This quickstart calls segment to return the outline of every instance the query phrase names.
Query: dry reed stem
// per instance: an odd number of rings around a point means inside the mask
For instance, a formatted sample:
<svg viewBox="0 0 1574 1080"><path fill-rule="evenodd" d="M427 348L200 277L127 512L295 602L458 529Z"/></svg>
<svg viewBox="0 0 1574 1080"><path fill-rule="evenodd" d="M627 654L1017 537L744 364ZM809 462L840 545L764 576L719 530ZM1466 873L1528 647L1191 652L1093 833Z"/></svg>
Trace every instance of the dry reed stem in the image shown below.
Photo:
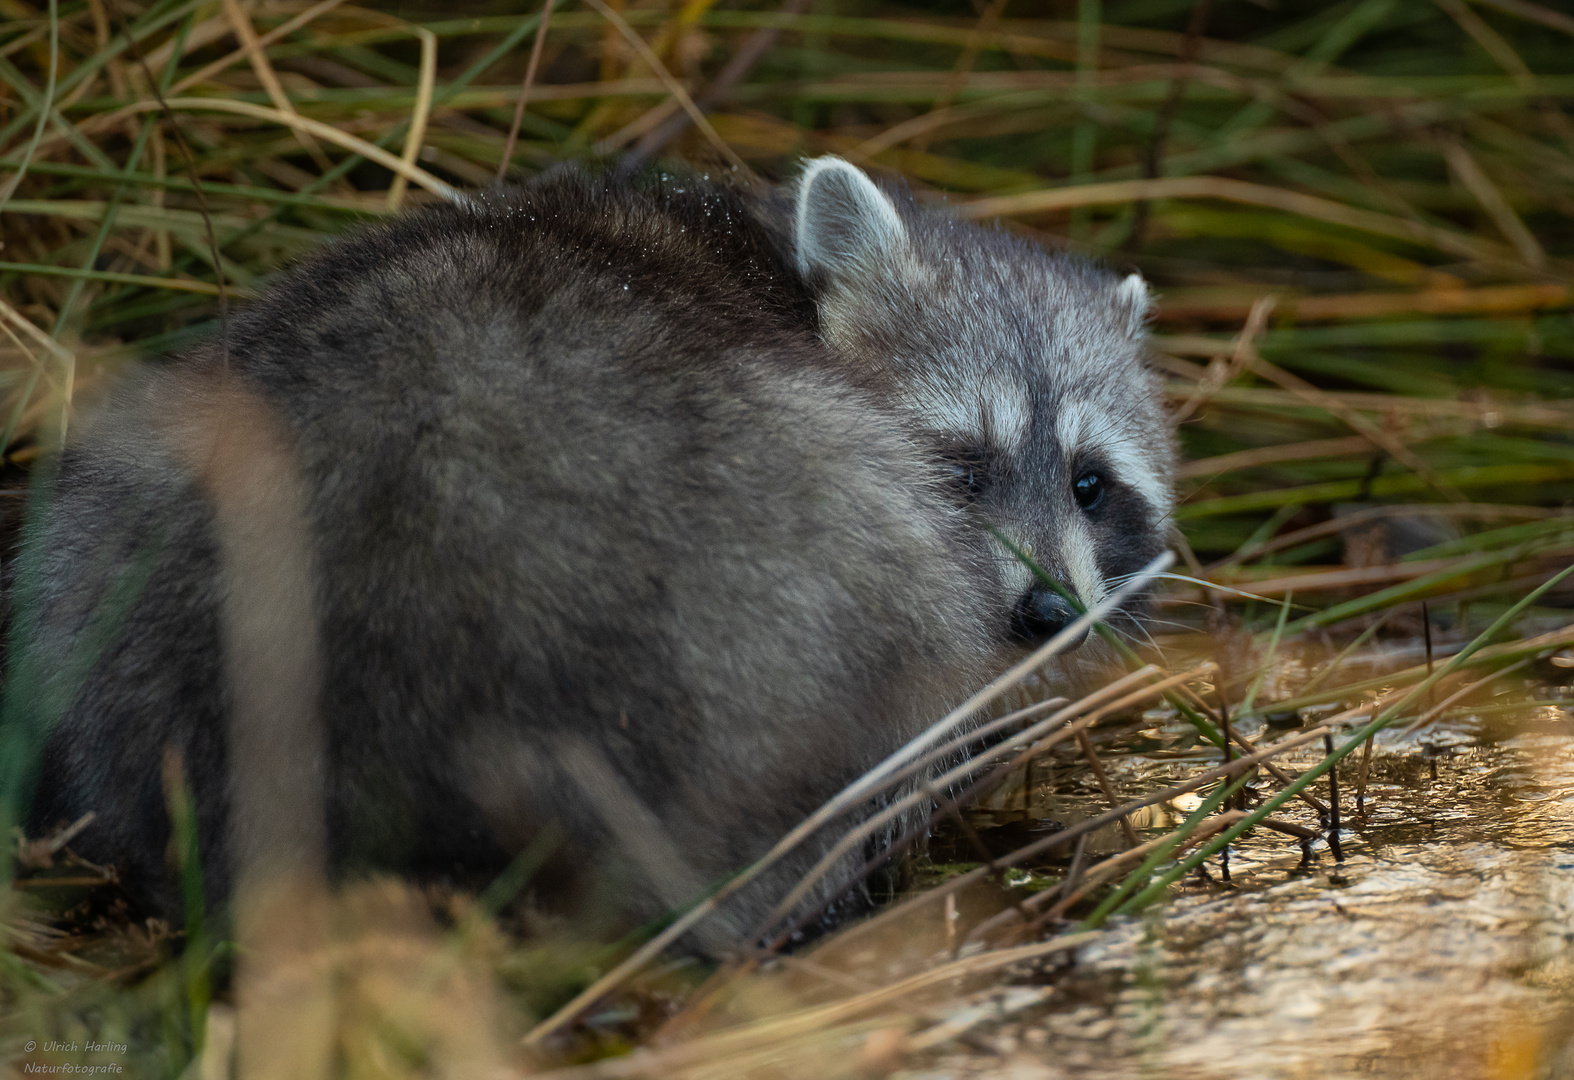
<svg viewBox="0 0 1574 1080"><path fill-rule="evenodd" d="M1069 738L1073 738L1103 717L1159 695L1180 684L1203 676L1215 670L1211 661L1148 685L1100 706L1058 731L1050 732L1051 727L1073 710L1067 709L972 758L928 782L931 787L943 789L959 783L978 771L1026 745L1001 771L1010 772ZM791 913L843 859L864 842L905 813L929 800L929 791L920 790L893 801L843 835L789 893L779 903L754 936L762 936Z"/></svg>
<svg viewBox="0 0 1574 1080"><path fill-rule="evenodd" d="M1574 36L1574 17L1528 0L1480 0L1478 2L1515 16Z"/></svg>
<svg viewBox="0 0 1574 1080"><path fill-rule="evenodd" d="M1528 657L1505 667L1461 688L1440 703L1427 710L1419 716L1400 733L1401 738L1408 737L1424 726L1435 720L1454 704L1492 682L1522 669L1529 665L1534 658Z"/></svg>
<svg viewBox="0 0 1574 1080"><path fill-rule="evenodd" d="M996 29L1008 0L990 0L979 17L975 28L947 79L940 95L931 106L931 113L948 113L957 94L971 73L976 62L985 36ZM920 129L916 134L914 149L921 154L928 150L928 138L933 126Z"/></svg>
<svg viewBox="0 0 1574 1080"><path fill-rule="evenodd" d="M653 892L669 908L677 910L704 891L705 881L693 871L680 848L671 840L658 815L652 812L620 778L599 747L578 733L569 732L558 735L554 758L600 816L609 833L644 876Z"/></svg>
<svg viewBox="0 0 1574 1080"><path fill-rule="evenodd" d="M1346 408L1359 411L1466 420L1490 428L1511 424L1551 428L1574 427L1574 402L1562 399L1533 404L1494 400L1484 401L1457 400L1353 391L1322 391L1325 398ZM1272 410L1307 407L1307 402L1298 394L1275 388L1243 387L1224 387L1213 396L1218 403ZM1173 397L1191 393L1189 388L1179 387L1171 391Z"/></svg>
<svg viewBox="0 0 1574 1080"><path fill-rule="evenodd" d="M399 29L416 37L421 45L415 98L400 158L406 166L413 169L423 147L435 89L438 43L436 35L428 29L403 19L376 12L362 12L373 17L373 21ZM387 192L385 203L388 213L395 213L401 208L406 191L407 179L405 173L396 172Z"/></svg>
<svg viewBox="0 0 1574 1080"><path fill-rule="evenodd" d="M1355 525L1384 518L1413 516L1454 518L1542 520L1567 514L1574 526L1574 515L1567 510L1489 503L1422 504L1387 504L1362 509L1286 533L1241 550L1207 568L1210 573L1252 558L1295 547L1313 540L1336 534Z"/></svg>
<svg viewBox="0 0 1574 1080"><path fill-rule="evenodd" d="M1120 799L1085 729L1076 732L1077 742L1093 773L1100 789L1112 808L1120 805ZM1119 822L1128 845L1135 846L1139 843L1129 817L1122 817Z"/></svg>
<svg viewBox="0 0 1574 1080"><path fill-rule="evenodd" d="M774 44L780 33L779 27L767 25L759 28L736 51L711 82L695 105L705 115L732 97L738 85L757 65ZM619 165L619 172L627 174L662 150L687 127L690 121L686 112L683 116L674 115L653 127L625 157ZM800 14L810 0L785 0L776 15L780 17ZM690 8L685 8L677 21L681 21ZM705 0L704 7L711 6L709 0Z"/></svg>
<svg viewBox="0 0 1574 1080"><path fill-rule="evenodd" d="M986 952L947 963L880 988L845 999L754 1022L657 1050L640 1052L614 1060L541 1074L540 1080L584 1080L638 1077L659 1070L657 1076L707 1057L725 1055L810 1036L950 982L1033 961L1058 953L1074 950L1100 937L1099 932L1063 936L1048 942Z"/></svg>
<svg viewBox="0 0 1574 1080"><path fill-rule="evenodd" d="M438 196L452 202L462 202L466 198L461 192L426 171L391 154L379 147L331 125L296 114L291 114L241 101L217 98L171 98L164 104L173 111L215 111L232 113L305 131L377 163ZM107 115L101 126L110 127L117 121L136 114L160 110L163 106L157 101L141 101L121 108Z"/></svg>
<svg viewBox="0 0 1574 1080"><path fill-rule="evenodd" d="M1010 928L1017 934L1030 932L1037 926L1049 924L1062 916L1073 906L1090 895L1097 886L1112 877L1121 867L1140 861L1162 846L1172 841L1175 835L1171 832L1134 846L1100 861L1085 871L1076 887L1061 896L1061 890L1050 889L1025 899L1022 905L1030 911L1043 906L1053 899L1054 903L1046 912L1029 923L1025 922L1017 908L1008 908L980 923L969 932L967 941L986 940L995 932ZM1176 856L1245 817L1246 811L1227 810L1204 820L1174 848Z"/></svg>
<svg viewBox="0 0 1574 1080"><path fill-rule="evenodd" d="M244 53L258 79L276 108L282 113L299 116L260 43L247 11L242 8L239 0L223 0L223 10ZM312 137L302 129L296 129L296 136L321 170L328 171L333 165Z"/></svg>
<svg viewBox="0 0 1574 1080"><path fill-rule="evenodd" d="M1402 315L1508 314L1567 306L1574 301L1574 286L1549 283L1500 285L1471 288L1430 289L1417 292L1371 292L1299 297L1280 294L1281 313L1303 321L1318 322L1351 319L1379 319ZM1181 296L1161 297L1156 317L1159 322L1204 319L1219 321L1238 321L1246 316L1255 298L1231 300Z"/></svg>
<svg viewBox="0 0 1574 1080"><path fill-rule="evenodd" d="M1461 567L1461 574L1480 567L1465 567L1472 555L1454 557L1399 563L1391 565L1318 571L1273 578L1261 578L1244 568L1216 583L1221 584L1228 582L1248 585L1251 591L1262 596L1272 596L1295 592L1305 593L1336 590L1410 580L1440 571ZM1523 559L1563 557L1568 552L1562 548L1528 552ZM1277 572L1279 568L1265 567L1256 572L1267 574Z"/></svg>
<svg viewBox="0 0 1574 1080"><path fill-rule="evenodd" d="M1236 725L1231 724L1229 728L1229 737L1233 743L1248 753L1254 753L1258 748L1256 743L1241 733ZM1294 780L1282 769L1271 761L1264 761L1263 766L1265 771L1287 788ZM1297 795L1302 801L1321 814L1327 814L1328 806L1306 789L1302 789ZM1212 712L1200 696L1188 687L1183 686L1178 688L1181 693L1191 698L1194 704L1211 716Z"/></svg>
<svg viewBox="0 0 1574 1080"><path fill-rule="evenodd" d="M1332 730L1330 720L1256 752L1204 771L1181 783L1129 802L1108 812L1055 833L995 860L996 866L1009 866L1033 857L1111 824L1145 807L1177 798L1222 777L1238 775L1273 757L1297 748ZM939 901L981 880L990 874L989 867L980 867L891 907L866 921L849 928L826 946L840 947L875 930L886 927L921 907ZM1357 716L1372 706L1348 711ZM1404 691L1395 691L1394 698Z"/></svg>
<svg viewBox="0 0 1574 1080"><path fill-rule="evenodd" d="M1277 303L1277 296L1266 295L1254 302L1242 329L1231 346L1228 360L1216 355L1210 362L1193 395L1172 412L1169 419L1172 426L1178 427L1214 394L1236 378L1255 354L1255 344L1265 330L1267 320Z"/></svg>
<svg viewBox="0 0 1574 1080"><path fill-rule="evenodd" d="M545 0L540 18L534 33L534 37L525 75L521 84L512 119L499 161L495 182L501 183L505 180L508 168L512 160L532 87L535 82L553 10L556 0Z"/></svg>
<svg viewBox="0 0 1574 1080"><path fill-rule="evenodd" d="M1441 479L1435 470L1418 456L1398 438L1374 424L1333 395L1265 360L1251 350L1244 363L1252 372L1290 392L1310 405L1323 409L1341 420L1358 433L1423 479L1427 485L1451 501L1462 502L1467 500L1458 490Z"/></svg>
<svg viewBox="0 0 1574 1080"><path fill-rule="evenodd" d="M985 687L832 799L781 840L769 852L700 904L696 905L617 966L529 1032L524 1039L525 1046L536 1045L549 1034L578 1017L600 998L631 976L725 901L825 824L862 799L885 778L1020 684L1060 651L1089 631L1093 625L1154 579L1173 562L1173 556L1165 551L1027 658Z"/></svg>
<svg viewBox="0 0 1574 1080"><path fill-rule="evenodd" d="M993 734L1019 721L1033 717L1051 708L1059 709L1052 717L1038 721L1015 736L1020 740L1030 731L1048 730L1056 724L1075 716L1087 709L1103 704L1111 697L1124 693L1143 680L1160 672L1157 666L1149 664L1094 691L1075 702L1068 702L1063 698L1054 698L1014 712L976 728L971 728L947 742L936 747L883 778L877 786L865 791L865 799L884 792L921 773L937 762L946 760L961 752L966 745Z"/></svg>
<svg viewBox="0 0 1574 1080"><path fill-rule="evenodd" d="M1501 260L1512 257L1509 249L1464 233L1352 207L1321 197L1228 178L1206 176L1120 181L1070 186L1020 194L981 198L957 205L959 214L971 218L1027 216L1078 207L1173 198L1210 198L1271 208L1345 227L1406 240L1453 255L1471 259Z"/></svg>
<svg viewBox="0 0 1574 1080"><path fill-rule="evenodd" d="M1448 167L1479 203L1530 269L1540 272L1546 268L1547 256L1541 246L1498 188L1466 147L1456 139L1443 139L1440 145Z"/></svg>
<svg viewBox="0 0 1574 1080"><path fill-rule="evenodd" d="M258 38L256 44L259 51L303 27L342 4L345 0L323 0ZM221 73L248 55L248 48L242 47L208 64L173 84L169 91L171 95L176 95ZM150 64L157 67L157 62L150 56Z"/></svg>
<svg viewBox="0 0 1574 1080"><path fill-rule="evenodd" d="M1298 709L1339 700L1354 694L1366 693L1379 687L1389 687L1369 702L1344 711L1321 721L1325 725L1345 722L1398 699L1408 692L1408 687L1427 678L1430 673L1425 663L1374 678L1358 681L1337 689L1311 694L1300 694L1274 704L1275 709ZM1470 656L1467 667L1479 666L1502 659L1517 659L1522 655L1540 656L1574 643L1574 623L1528 639L1487 646L1477 650Z"/></svg>
<svg viewBox="0 0 1574 1080"><path fill-rule="evenodd" d="M602 0L584 0L594 9L626 39L650 70L658 76L670 94L679 102L694 124L741 178L752 181L757 179L753 171L720 136L683 87L644 41L622 17Z"/></svg>
<svg viewBox="0 0 1574 1080"><path fill-rule="evenodd" d="M1285 444L1265 446L1185 462L1175 471L1178 479L1215 478L1225 473L1241 471L1266 465L1295 461L1314 460L1370 454L1372 442L1364 436L1347 436Z"/></svg>

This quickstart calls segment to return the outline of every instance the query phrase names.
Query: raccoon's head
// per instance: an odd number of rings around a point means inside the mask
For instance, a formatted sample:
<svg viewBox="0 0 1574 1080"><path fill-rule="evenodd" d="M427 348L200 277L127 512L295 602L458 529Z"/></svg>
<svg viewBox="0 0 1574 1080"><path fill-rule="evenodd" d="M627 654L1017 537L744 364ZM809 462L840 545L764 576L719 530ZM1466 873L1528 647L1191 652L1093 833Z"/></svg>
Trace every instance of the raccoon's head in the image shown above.
<svg viewBox="0 0 1574 1080"><path fill-rule="evenodd" d="M957 499L970 505L979 524L997 530L994 547L1010 633L1027 644L1057 632L1076 616L1057 592L1039 581L1011 546L1015 546L1088 606L1163 550L1172 502L1173 439L1163 411L1160 383L1143 361L1150 296L1141 276L1121 277L1080 258L1051 253L1000 230L981 228L888 194L846 161L824 156L809 163L795 189L795 251L799 271L815 291L823 335L836 352L907 411L940 453Z"/></svg>

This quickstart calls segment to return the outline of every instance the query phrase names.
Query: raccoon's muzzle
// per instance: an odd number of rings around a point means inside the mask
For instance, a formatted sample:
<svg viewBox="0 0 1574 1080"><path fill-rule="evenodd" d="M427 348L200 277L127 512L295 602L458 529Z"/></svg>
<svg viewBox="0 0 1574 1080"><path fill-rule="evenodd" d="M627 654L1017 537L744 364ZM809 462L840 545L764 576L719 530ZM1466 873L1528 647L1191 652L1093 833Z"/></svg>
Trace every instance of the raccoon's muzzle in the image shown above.
<svg viewBox="0 0 1574 1080"><path fill-rule="evenodd" d="M1079 614L1069 601L1047 586L1036 584L1020 596L1013 609L1011 627L1013 637L1023 644L1032 646L1040 644L1070 625ZM1085 631L1067 646L1067 651L1079 648L1087 636Z"/></svg>

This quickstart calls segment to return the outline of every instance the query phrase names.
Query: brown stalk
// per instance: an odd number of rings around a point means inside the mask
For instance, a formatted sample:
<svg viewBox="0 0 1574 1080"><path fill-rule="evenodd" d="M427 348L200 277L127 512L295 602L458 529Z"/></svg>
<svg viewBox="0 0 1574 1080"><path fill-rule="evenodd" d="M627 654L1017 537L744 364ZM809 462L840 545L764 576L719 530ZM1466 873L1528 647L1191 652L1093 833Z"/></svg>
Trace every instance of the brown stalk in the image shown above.
<svg viewBox="0 0 1574 1080"><path fill-rule="evenodd" d="M951 818L974 849L983 864L990 871L1002 893L1010 897L1014 907L1026 913L1021 907L1021 900L1012 895L1005 877L1006 867L998 865L980 835L962 812L957 802L936 789L932 784L924 783L921 788L936 803L941 813ZM952 924L948 919L947 926L948 937L952 935Z"/></svg>
<svg viewBox="0 0 1574 1080"><path fill-rule="evenodd" d="M1221 777L1238 775L1273 757L1320 738L1326 730L1331 730L1331 721L1297 734L1277 744L1200 773L1184 782L1129 802L1120 807L1051 835L997 859L997 864L1012 865L1030 859L1108 825L1145 807L1168 801L1195 790ZM922 906L938 901L973 884L988 875L987 869L979 869L959 876L920 895L895 905L878 915L845 931L837 940L841 943L887 925Z"/></svg>
<svg viewBox="0 0 1574 1080"><path fill-rule="evenodd" d="M953 101L976 64L984 36L997 28L1004 9L1009 0L990 0L977 21L975 32L970 36L941 93L931 107L930 114L945 114L949 112ZM934 125L922 129L915 139L912 149L917 153L926 153Z"/></svg>
<svg viewBox="0 0 1574 1080"><path fill-rule="evenodd" d="M296 445L287 424L257 395L222 370L182 400L180 413L163 419L162 437L190 468L213 507L222 589L220 628L225 680L231 703L228 726L230 850L234 853L236 926L243 959L238 971L239 1055L245 1077L302 1080L327 1076L333 1028L332 989L323 963L328 935L327 847L323 734L320 721L321 671L310 537Z"/></svg>
<svg viewBox="0 0 1574 1080"><path fill-rule="evenodd" d="M1245 572L1216 579L1218 584L1231 584L1261 595L1273 595L1291 592L1318 592L1405 581L1454 567L1468 561L1471 556L1459 556L1381 566L1327 570L1260 580ZM1537 552L1533 557L1550 557L1557 552ZM1270 573L1278 568L1264 567L1261 572Z"/></svg>
<svg viewBox="0 0 1574 1080"><path fill-rule="evenodd" d="M1369 776L1369 770L1375 738L1375 734L1369 737L1364 741L1358 776L1355 803L1357 814L1365 814L1364 798Z"/></svg>
<svg viewBox="0 0 1574 1080"><path fill-rule="evenodd" d="M746 180L754 179L754 173L720 136L698 108L689 94L645 42L619 13L602 0L584 0L595 10L626 40L647 67L658 76L667 90L680 104L688 116L722 157Z"/></svg>
<svg viewBox="0 0 1574 1080"><path fill-rule="evenodd" d="M538 1080L583 1080L640 1076L651 1073L664 1076L693 1061L762 1047L822 1031L946 983L1081 947L1099 936L1094 932L1064 936L1048 942L991 951L949 962L878 989L835 1002L744 1025L667 1048L583 1066L540 1074Z"/></svg>
<svg viewBox="0 0 1574 1080"><path fill-rule="evenodd" d="M532 87L536 77L552 13L556 0L545 0L540 20L535 32L530 56L498 167L496 181L503 183L513 155Z"/></svg>
<svg viewBox="0 0 1574 1080"><path fill-rule="evenodd" d="M1574 17L1526 0L1478 0L1482 3L1519 18L1570 34L1574 36Z"/></svg>
<svg viewBox="0 0 1574 1080"><path fill-rule="evenodd" d="M697 112L703 116L728 100L737 86L754 68L774 44L781 31L776 27L767 27L756 31L720 71L697 103ZM696 121L693 114L687 110L681 115L675 115L644 136L619 164L619 173L627 175L661 152L664 147ZM786 0L777 15L787 17L799 15L808 7L808 0Z"/></svg>
<svg viewBox="0 0 1574 1080"><path fill-rule="evenodd" d="M1535 657L1526 657L1463 687L1438 704L1429 709L1410 724L1399 734L1401 738L1408 737L1422 727L1434 721L1454 704L1490 683L1509 674L1522 669L1532 662Z"/></svg>
<svg viewBox="0 0 1574 1080"><path fill-rule="evenodd" d="M1436 472L1395 436L1375 425L1331 394L1261 358L1253 352L1246 358L1246 366L1256 374L1290 392L1303 400L1336 416L1373 444L1413 471L1438 493L1451 501L1462 502L1466 500L1459 491L1441 479Z"/></svg>
<svg viewBox="0 0 1574 1080"><path fill-rule="evenodd" d="M1229 358L1215 357L1209 364L1203 379L1189 399L1172 413L1169 419L1172 426L1178 427L1211 397L1237 377L1250 362L1255 353L1255 344L1266 328L1266 323L1278 301L1275 295L1262 296L1254 303L1243 327L1233 343Z"/></svg>
<svg viewBox="0 0 1574 1080"><path fill-rule="evenodd" d="M1496 185L1465 146L1457 140L1442 139L1441 151L1450 169L1481 206L1499 230L1519 254L1520 258L1533 270L1540 271L1546 269L1547 259L1545 251Z"/></svg>
<svg viewBox="0 0 1574 1080"><path fill-rule="evenodd" d="M340 5L345 0L324 0L256 39L256 48L263 49L301 28ZM250 49L242 47L212 62L174 84L169 93L177 95L194 86L204 82L248 56Z"/></svg>
<svg viewBox="0 0 1574 1080"><path fill-rule="evenodd" d="M900 854L939 823L945 811L937 809L918 825L893 840L880 852L871 857L849 875L830 895L835 895L867 877L895 856ZM1009 779L1017 769L1028 767L1034 759L1034 755L1049 747L1034 743L1027 751L987 774L961 793L955 801L960 805L969 805L987 797ZM823 904L811 911L800 914L797 920L780 932L768 948L772 952L783 948L791 936L818 916L825 909ZM1084 710L1096 697L1091 695L1067 709L1057 720ZM1150 669L1146 668L1131 675L1142 675Z"/></svg>
<svg viewBox="0 0 1574 1080"><path fill-rule="evenodd" d="M227 369L229 361L229 306L222 260L205 193L196 169L195 159L169 102L163 94L139 43L115 0L108 0L113 18L118 22L136 61L146 80L154 101L136 103L130 108L136 111L162 111L179 150L202 217L217 289L220 355L223 366ZM178 58L172 57L168 63L178 63ZM129 110L116 110L130 115Z"/></svg>
<svg viewBox="0 0 1574 1080"><path fill-rule="evenodd" d="M1300 545L1313 540L1338 533L1352 525L1389 517L1432 516L1475 518L1486 520L1509 518L1530 520L1556 517L1565 510L1484 503L1459 503L1455 504L1398 504L1374 506L1283 534L1250 548L1246 548L1207 568L1210 573L1251 558Z"/></svg>
<svg viewBox="0 0 1574 1080"><path fill-rule="evenodd" d="M1078 730L1076 736L1079 746L1091 769L1102 792L1112 807L1120 805L1119 797L1109 778L1086 730ZM1139 842L1129 817L1121 817L1120 824L1128 845L1136 846Z"/></svg>
<svg viewBox="0 0 1574 1080"><path fill-rule="evenodd" d="M1220 714L1208 706L1201 697L1186 687L1180 687L1180 692L1188 697L1223 729L1223 723ZM1231 725L1229 730L1230 740L1247 753L1256 753L1257 745ZM1278 766L1269 760L1263 763L1264 770L1285 786L1292 784L1292 778ZM1327 807L1323 802L1304 788L1297 796L1304 802L1320 813L1327 813Z"/></svg>
<svg viewBox="0 0 1574 1080"><path fill-rule="evenodd" d="M1105 182L1061 187L1011 195L981 198L957 205L957 212L968 218L984 218L1035 215L1084 206L1127 203L1145 199L1206 198L1262 206L1359 230L1401 239L1469 259L1503 260L1509 253L1504 247L1460 232L1358 208L1306 193L1222 177L1198 176Z"/></svg>
<svg viewBox="0 0 1574 1080"><path fill-rule="evenodd" d="M458 190L425 170L375 145L348 133L349 123L338 127L297 114L292 114L242 101L220 98L191 97L157 102L138 102L118 110L109 116L120 118L158 109L226 112L300 129L369 159L446 200L454 202L463 201L464 197ZM371 126L381 126L383 121L377 120Z"/></svg>
<svg viewBox="0 0 1574 1080"><path fill-rule="evenodd" d="M1183 97L1197 51L1198 44L1206 29L1211 12L1212 0L1195 0L1191 11L1179 60L1179 69L1172 80L1168 94L1156 117L1153 130L1145 150L1143 177L1150 180L1158 178L1170 127ZM1135 204L1133 224L1126 247L1131 251L1140 251L1145 240L1149 217L1149 200L1140 200Z"/></svg>
<svg viewBox="0 0 1574 1080"><path fill-rule="evenodd" d="M783 899L750 938L754 940L764 937L771 927L785 919L835 867L844 858L856 847L886 824L922 801L923 795L916 793L896 801L845 834ZM1013 772L1065 739L1070 738L1105 716L1162 693L1211 669L1210 663L1146 686L1089 712L1073 723L1037 740L1000 768ZM1044 721L1006 743L960 765L933 781L936 786L945 787L956 783L1013 748L1012 744L1058 720L1064 712L1048 721ZM959 802L967 802L971 792L959 798Z"/></svg>
<svg viewBox="0 0 1574 1080"><path fill-rule="evenodd" d="M223 10L231 25L241 51L249 61L253 71L277 110L288 114L298 115L276 72L265 53L247 12L243 9L239 0L223 0ZM332 168L332 164L316 141L306 132L296 129L296 137L320 169L325 172Z"/></svg>
<svg viewBox="0 0 1574 1080"><path fill-rule="evenodd" d="M1475 288L1428 289L1415 292L1373 292L1282 298L1283 313L1300 321L1330 321L1416 315L1515 313L1567 306L1574 297L1574 287L1559 283L1498 285ZM1156 316L1159 322L1196 320L1237 321L1245 317L1256 296L1248 300L1186 299L1178 297L1162 300Z"/></svg>
<svg viewBox="0 0 1574 1080"><path fill-rule="evenodd" d="M1175 472L1178 479L1190 479L1202 477L1212 478L1224 473L1284 462L1350 456L1368 453L1371 449L1370 441L1363 436L1342 437L1260 447L1185 462Z"/></svg>
<svg viewBox="0 0 1574 1080"><path fill-rule="evenodd" d="M1013 930L1013 936L1019 938L1027 936L1059 919L1077 903L1084 899L1123 866L1139 861L1172 839L1172 834L1166 834L1104 859L1088 870L1079 882L1073 880L1069 874L1063 889L1045 891L1027 899L1025 906L1031 910L1055 900L1049 910L1040 915L1024 918L1014 909L1005 910L979 924L969 935L968 941L987 939L992 934L1011 925L1015 915L1022 923ZM1204 821L1175 848L1176 856L1247 816L1245 811L1227 810Z"/></svg>

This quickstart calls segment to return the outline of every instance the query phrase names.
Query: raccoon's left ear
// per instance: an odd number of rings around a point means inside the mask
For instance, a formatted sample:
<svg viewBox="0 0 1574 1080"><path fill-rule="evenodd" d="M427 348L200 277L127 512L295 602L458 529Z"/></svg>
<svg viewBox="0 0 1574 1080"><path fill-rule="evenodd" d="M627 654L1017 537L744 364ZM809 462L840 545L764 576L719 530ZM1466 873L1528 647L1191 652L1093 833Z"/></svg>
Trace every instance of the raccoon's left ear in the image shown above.
<svg viewBox="0 0 1574 1080"><path fill-rule="evenodd" d="M798 269L809 280L824 275L834 280L877 268L907 245L906 230L891 200L860 170L843 159L826 155L808 163L796 189L795 240Z"/></svg>
<svg viewBox="0 0 1574 1080"><path fill-rule="evenodd" d="M1139 273L1131 273L1117 286L1115 304L1118 317L1123 319L1127 335L1134 338L1141 336L1145 329L1153 308L1152 298L1145 280Z"/></svg>

